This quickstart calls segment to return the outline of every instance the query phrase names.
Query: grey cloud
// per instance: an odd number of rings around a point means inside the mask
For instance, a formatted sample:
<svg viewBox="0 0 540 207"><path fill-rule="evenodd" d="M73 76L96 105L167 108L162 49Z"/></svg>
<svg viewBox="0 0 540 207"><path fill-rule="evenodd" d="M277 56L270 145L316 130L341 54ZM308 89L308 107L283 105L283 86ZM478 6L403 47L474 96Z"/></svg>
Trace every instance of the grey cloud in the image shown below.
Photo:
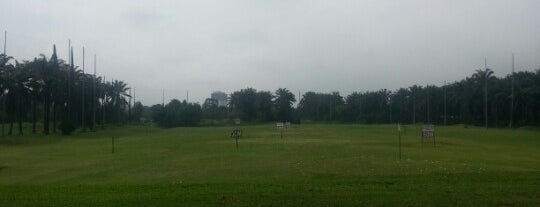
<svg viewBox="0 0 540 207"><path fill-rule="evenodd" d="M125 21L129 24L132 24L136 26L145 26L153 24L164 20L163 16L159 14L155 11L147 11L139 9L135 10L131 10L124 13L123 12L122 19Z"/></svg>
<svg viewBox="0 0 540 207"><path fill-rule="evenodd" d="M79 50L84 44L89 54L98 54L98 73L107 77L125 80L137 88L139 98L146 104L161 103L161 89L166 89L167 97L184 98L188 89L192 100L201 102L215 90L231 91L247 87L273 91L279 87L286 87L295 92L311 90L325 92L337 90L344 94L360 90L393 89L414 84L440 84L463 78L482 66L486 56L489 65L499 77L509 73L511 52L516 53L517 70L532 70L540 67L540 14L535 10L540 7L540 2L532 0L514 1L497 0L491 1L431 1L425 0L403 1L360 1L352 0L330 1L314 0L286 1L247 1L242 0L224 1L213 0L193 1L75 1L52 0L48 1L6 1L0 9L0 29L7 29L12 36L9 40L8 51L18 59L29 59L41 53L50 54L52 44L56 43L61 57L65 57L68 37ZM77 53L77 63L82 58Z"/></svg>

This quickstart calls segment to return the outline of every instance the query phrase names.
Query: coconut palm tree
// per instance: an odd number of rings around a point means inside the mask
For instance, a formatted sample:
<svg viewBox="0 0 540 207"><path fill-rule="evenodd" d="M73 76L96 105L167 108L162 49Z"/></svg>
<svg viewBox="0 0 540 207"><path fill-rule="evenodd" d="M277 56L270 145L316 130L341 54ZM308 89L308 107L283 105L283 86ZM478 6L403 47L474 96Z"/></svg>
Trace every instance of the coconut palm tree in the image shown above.
<svg viewBox="0 0 540 207"><path fill-rule="evenodd" d="M484 107L485 125L486 130L488 126L488 103L487 105L488 99L488 82L489 82L495 78L493 74L495 73L490 69L488 68L484 69L485 70L478 69L474 75L473 73L473 78L476 82L479 85L483 84L484 86Z"/></svg>
<svg viewBox="0 0 540 207"><path fill-rule="evenodd" d="M29 86L30 81L28 76L28 72L29 66L28 62L24 62L20 63L16 60L15 66L11 68L7 72L8 76L4 78L6 78L7 97L6 104L6 108L8 111L7 115L8 115L10 123L10 128L8 134L12 135L13 126L13 122L16 118L18 123L18 128L19 134L23 135L22 123L28 108Z"/></svg>
<svg viewBox="0 0 540 207"><path fill-rule="evenodd" d="M276 90L274 101L274 105L276 109L276 118L280 121L292 121L292 111L293 113L292 104L297 101L296 100L293 93L292 93L288 90L285 88L280 88Z"/></svg>
<svg viewBox="0 0 540 207"><path fill-rule="evenodd" d="M2 122L1 135L3 136L5 135L4 128L4 124L6 120L7 112L6 104L7 98L7 93L9 81L9 72L13 70L13 65L8 62L13 58L4 54L0 54L0 98L3 111L2 112Z"/></svg>
<svg viewBox="0 0 540 207"><path fill-rule="evenodd" d="M38 102L41 102L41 96L44 84L42 78L41 80L40 63L41 65L40 60L34 59L34 61L28 63L29 71L29 95L31 100L32 122L32 133L36 133L36 120L37 122L36 115L37 117L36 110Z"/></svg>
<svg viewBox="0 0 540 207"><path fill-rule="evenodd" d="M107 94L110 98L110 100L109 104L112 110L113 114L111 114L112 118L117 121L123 121L122 118L123 118L123 114L128 104L127 98L131 97L128 92L130 88L128 87L126 82L115 80L110 83L110 85L107 89L106 95Z"/></svg>

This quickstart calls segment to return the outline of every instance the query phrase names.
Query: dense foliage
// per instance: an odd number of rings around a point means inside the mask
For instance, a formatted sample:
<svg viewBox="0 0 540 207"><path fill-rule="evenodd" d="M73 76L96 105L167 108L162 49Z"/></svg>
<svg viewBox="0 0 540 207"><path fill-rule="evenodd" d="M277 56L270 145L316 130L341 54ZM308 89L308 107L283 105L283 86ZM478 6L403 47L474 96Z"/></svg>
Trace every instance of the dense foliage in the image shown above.
<svg viewBox="0 0 540 207"><path fill-rule="evenodd" d="M402 88L392 91L385 90L361 92L355 92L344 98L337 93L326 94L310 92L305 93L302 98L298 109L303 119L319 120L330 121L328 120L365 123L422 123L451 124L460 123L478 125L485 125L486 109L488 126L511 126L536 125L540 123L540 69L533 72L524 71L515 73L514 80L513 116L512 113L512 74L501 78L494 76L490 69L485 70L478 70L473 75L462 80L443 86L428 85L424 87L416 85L406 88ZM486 99L486 87L487 89L487 103Z"/></svg>
<svg viewBox="0 0 540 207"><path fill-rule="evenodd" d="M307 92L303 94L296 109L292 108L292 103L296 101L295 96L286 89L279 89L273 94L267 91L258 91L252 88L243 89L232 93L230 97L229 114L222 113L216 118L233 118L237 117L247 121L294 121L298 115L302 120L351 122L368 124L383 123L420 123L453 124L461 123L475 125L485 125L487 112L487 125L497 127L508 126L513 127L527 125L536 125L540 123L540 70L519 72L502 77L496 77L490 69L476 71L473 75L462 80L442 86L429 85L423 86L414 85L407 88L400 88L394 91L384 89L376 91L355 92L345 97L341 96L339 92L325 93ZM512 111L512 78L514 78L514 98ZM202 107L205 113L211 113L206 111L206 107Z"/></svg>
<svg viewBox="0 0 540 207"><path fill-rule="evenodd" d="M52 56L47 58L43 55L30 61L17 61L10 57L3 54L0 55L0 90L3 92L0 97L2 112L2 136L4 132L4 122L10 123L7 134L12 134L14 122L18 123L18 133L23 134L22 122L32 122L32 133L38 132L36 121L42 123L42 131L45 135L60 129L64 134L68 134L77 128L93 130L106 123L118 123L134 119L130 114L129 100L131 96L127 93L130 89L125 82L116 80L108 81L94 75L87 74L74 64L73 57L73 49L71 51L69 64L58 58L54 47Z"/></svg>
<svg viewBox="0 0 540 207"><path fill-rule="evenodd" d="M101 77L87 74L74 64L72 50L69 63L57 58L55 47L52 55L49 59L43 55L30 61L16 61L5 55L0 55L0 98L2 110L2 134L4 134L4 122L9 123L8 134L12 134L14 123L18 122L18 132L22 134L22 122L32 122L32 133L37 131L37 122L42 122L42 133L48 134L59 129L68 134L77 128L93 130L107 123L137 123L143 120L152 120L160 127L194 126L201 123L201 119L216 120L230 120L239 118L244 121L251 122L289 121L297 123L301 120L362 123L368 124L383 123L420 123L453 124L459 123L500 127L505 126L515 127L526 125L538 125L540 121L540 70L519 72L498 78L490 69L478 70L468 78L442 86L420 86L416 85L391 91L384 89L376 91L355 92L344 97L339 92L325 93L307 92L298 98L298 105L295 109L292 104L297 102L297 97L287 89L281 87L273 93L269 91L258 91L252 88L241 89L230 94L227 105L220 105L217 99L207 98L202 105L173 100L166 105L143 106L140 102L131 105L130 89L125 82L116 80L106 81ZM512 98L512 87L515 93Z"/></svg>
<svg viewBox="0 0 540 207"><path fill-rule="evenodd" d="M200 105L195 103L188 103L185 101L181 102L176 99L174 99L164 106L162 105L155 105L151 107L154 122L159 126L166 127L190 126L194 126L198 125L202 116L202 111Z"/></svg>
<svg viewBox="0 0 540 207"><path fill-rule="evenodd" d="M293 103L296 101L295 96L288 90L284 88L280 88L273 94L268 91L258 91L252 88L248 88L236 91L230 95L229 108L230 110L229 117L234 118L239 118L246 121L257 121L261 122L272 121L293 121L294 113Z"/></svg>

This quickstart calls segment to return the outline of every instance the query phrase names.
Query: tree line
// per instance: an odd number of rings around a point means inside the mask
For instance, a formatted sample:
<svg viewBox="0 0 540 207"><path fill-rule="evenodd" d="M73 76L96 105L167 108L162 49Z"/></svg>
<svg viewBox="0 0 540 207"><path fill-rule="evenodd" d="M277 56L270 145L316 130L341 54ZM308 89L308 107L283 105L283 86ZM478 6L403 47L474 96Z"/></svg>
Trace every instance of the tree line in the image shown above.
<svg viewBox="0 0 540 207"><path fill-rule="evenodd" d="M406 88L401 88L394 91L382 90L370 92L354 93L348 96L336 106L334 111L342 121L366 123L411 123L460 124L500 127L514 127L528 125L538 125L540 121L540 69L533 72L525 71L519 72L502 77L496 77L491 69L478 70L472 75L462 80L441 86L429 85L424 87L416 85ZM514 85L512 94L512 80Z"/></svg>
<svg viewBox="0 0 540 207"><path fill-rule="evenodd" d="M480 125L496 127L517 127L527 125L538 125L540 121L540 70L516 72L502 77L496 77L491 69L476 70L472 75L461 80L440 86L431 85L423 86L416 85L391 91L386 89L375 91L354 92L344 97L339 92L323 93L308 91L299 98L297 107L292 106L297 102L297 97L286 88L280 88L275 91L261 91L251 88L242 89L229 94L227 105L219 105L217 99L207 98L202 105L174 99L168 103L158 104L149 107L137 102L132 105L131 91L126 82L117 80L106 81L104 77L88 74L79 66L75 66L72 48L67 62L58 58L53 45L53 53L48 59L44 54L29 61L17 61L4 54L0 55L0 101L2 124L2 133L13 134L14 125L18 125L17 129L19 134L23 134L23 122L31 122L32 133L41 132L45 134L55 133L59 130L67 135L78 128L82 131L101 129L107 124L130 123L139 123L145 119L163 127L194 126L216 121L223 123L229 123L236 118L246 122L269 122L278 121L298 123L302 121L337 122L371 124L396 123L412 124L419 123Z"/></svg>
<svg viewBox="0 0 540 207"><path fill-rule="evenodd" d="M105 81L104 77L84 73L81 67L75 65L73 58L73 49L70 48L70 57L68 63L58 58L55 45L52 54L48 59L45 54L28 61L18 61L4 54L0 55L0 96L2 124L1 133L9 135L13 134L14 123L18 124L18 133L23 135L23 122L31 122L32 128L32 133L40 132L44 134L55 133L60 129L63 134L68 134L78 128L83 131L96 129L106 123L120 123L132 120L131 113L129 88L126 82L117 80ZM6 130L5 124L9 125Z"/></svg>
<svg viewBox="0 0 540 207"><path fill-rule="evenodd" d="M343 97L339 92L319 93L310 91L303 94L296 108L292 106L296 101L295 95L285 88L280 88L274 92L266 91L258 91L252 88L241 89L230 94L227 106L218 106L218 101L210 98L206 99L202 106L192 104L196 109L193 113L202 119L217 120L231 120L237 118L249 122L289 121L295 123L302 121L357 123L368 124L400 123L409 124L424 123L444 125L449 124L459 124L496 127L515 127L540 124L540 69L533 71L521 71L498 78L490 68L476 70L472 75L461 80L440 86L432 85L423 86L415 85L409 87L397 89L393 91L385 89L374 91L355 92ZM200 121L192 120L187 124L178 123L173 125L161 124L169 126L196 125ZM178 114L171 108L159 113L169 115ZM187 110L185 101L182 108L177 100L176 111ZM160 120L165 123L158 114L154 114L154 120ZM163 109L157 105L153 109Z"/></svg>
<svg viewBox="0 0 540 207"><path fill-rule="evenodd" d="M288 89L281 88L273 93L266 91L258 91L252 88L243 89L230 94L228 107L217 107L216 100L208 99L204 102L202 109L203 117L214 119L239 118L246 121L266 122L271 121L289 121L293 122L308 121L337 122L371 124L397 123L412 124L419 123L442 124L459 124L498 127L517 127L527 125L538 125L540 121L540 70L530 71L521 71L502 77L496 77L491 69L478 69L472 75L461 80L440 86L432 85L422 86L416 85L391 91L386 89L375 91L355 92L344 97L338 92L325 93L309 92L302 94L297 107L293 108L296 97Z"/></svg>
<svg viewBox="0 0 540 207"><path fill-rule="evenodd" d="M247 88L232 93L229 98L227 106L218 106L218 100L207 98L201 106L197 103L188 103L185 101L181 101L174 99L165 105L161 104L157 104L150 107L153 121L159 126L166 127L189 126L195 126L201 124L201 119L212 121L218 120L222 123L230 123L235 119L240 119L247 122L293 121L299 122L299 118L296 114L293 104L296 100L294 95L288 90L284 88L280 88L273 93L269 91L258 91L252 88Z"/></svg>

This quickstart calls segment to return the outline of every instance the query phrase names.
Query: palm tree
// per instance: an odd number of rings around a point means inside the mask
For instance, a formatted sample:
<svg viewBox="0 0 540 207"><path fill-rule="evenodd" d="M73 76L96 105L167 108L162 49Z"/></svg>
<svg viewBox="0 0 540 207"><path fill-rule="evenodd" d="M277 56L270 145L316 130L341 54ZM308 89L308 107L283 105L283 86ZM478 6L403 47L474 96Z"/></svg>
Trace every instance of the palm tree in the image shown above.
<svg viewBox="0 0 540 207"><path fill-rule="evenodd" d="M292 104L296 101L295 96L295 95L285 88L278 88L280 89L276 90L275 95L274 104L277 112L276 117L279 121L292 121Z"/></svg>
<svg viewBox="0 0 540 207"><path fill-rule="evenodd" d="M52 107L52 123L53 133L56 133L56 123L57 119L56 119L58 103L62 103L63 98L62 93L63 87L60 87L63 85L62 81L64 80L62 77L63 72L60 71L61 67L62 61L58 59L55 45L53 45L53 53L48 63L49 70L47 75L46 75L50 92Z"/></svg>
<svg viewBox="0 0 540 207"><path fill-rule="evenodd" d="M37 116L43 114L43 133L47 135L50 131L51 120L53 133L56 129L56 117L61 114L66 125L63 129L75 128L74 123L83 123L91 119L80 116L81 112L87 114L95 107L88 107L93 106L99 102L103 103L101 109L103 113L102 120L105 116L105 111L112 114L110 120L119 122L128 108L129 88L125 82L121 81L104 82L80 71L70 60L70 66L57 58L55 46L50 60L43 55L30 61L15 62L15 66L9 63L12 58L0 53L0 101L4 114L0 113L2 120L2 130L6 119L10 122L10 135L13 130L13 122L17 121L19 125L19 133L22 133L22 123L26 118L27 112L31 108L32 132L36 133L36 122L40 120ZM96 93L100 94L100 99L94 99L91 92L95 86ZM62 107L66 110L57 110ZM71 53L70 59L74 58Z"/></svg>
<svg viewBox="0 0 540 207"><path fill-rule="evenodd" d="M9 72L13 70L13 65L8 62L13 58L4 54L0 54L0 89L1 93L0 97L1 97L3 111L2 118L2 124L1 135L4 136L4 125L5 119L7 115L6 100L7 102L7 93L9 81Z"/></svg>
<svg viewBox="0 0 540 207"><path fill-rule="evenodd" d="M112 81L107 93L111 100L110 105L114 108L116 113L114 117L118 120L123 113L128 103L127 99L125 98L131 97L128 93L129 89L130 89L125 82L116 80L115 80L113 81Z"/></svg>
<svg viewBox="0 0 540 207"><path fill-rule="evenodd" d="M43 106L43 133L47 135L50 131L50 119L51 111L50 113L52 98L52 92L51 88L52 82L51 72L53 68L51 63L46 59L45 55L41 55L41 57L38 62L39 62L39 68L37 73L42 82L43 86L41 93L42 102Z"/></svg>
<svg viewBox="0 0 540 207"><path fill-rule="evenodd" d="M43 88L43 82L40 75L41 75L39 68L39 62L36 58L35 60L29 63L30 69L29 75L30 79L29 84L29 93L31 101L32 119L32 133L36 133L36 113L37 103L40 101Z"/></svg>
<svg viewBox="0 0 540 207"><path fill-rule="evenodd" d="M28 105L29 89L29 83L30 83L28 75L28 62L19 63L17 60L14 65L16 66L11 68L12 70L8 71L8 76L6 77L7 83L7 104L8 116L10 119L10 128L8 134L12 134L13 125L13 121L17 118L19 134L23 134L22 126L22 122L25 116Z"/></svg>
<svg viewBox="0 0 540 207"><path fill-rule="evenodd" d="M473 79L479 84L483 83L484 85L484 105L485 125L486 130L488 126L488 109L487 105L488 99L488 82L493 79L495 78L493 74L495 73L490 69L488 68L484 69L485 70L478 69L474 75L473 73Z"/></svg>
<svg viewBox="0 0 540 207"><path fill-rule="evenodd" d="M114 105L119 107L124 106L128 104L128 102L126 98L131 97L128 93L129 89L130 89L125 82L116 80L115 79L112 83L111 88L111 92L113 103Z"/></svg>
<svg viewBox="0 0 540 207"><path fill-rule="evenodd" d="M421 87L417 85L412 85L414 86L409 87L410 92L411 90L411 94L412 112L412 123L415 124L416 122L416 114L417 108L416 101L417 93L422 90L422 87Z"/></svg>
<svg viewBox="0 0 540 207"><path fill-rule="evenodd" d="M61 60L58 60L55 69L51 71L52 73L51 87L52 93L52 100L53 104L52 111L53 109L52 115L52 119L53 133L56 133L58 118L58 114L66 113L59 109L67 105L67 96L66 98L67 89L66 87L67 81L65 77L66 70L67 72L70 67Z"/></svg>

